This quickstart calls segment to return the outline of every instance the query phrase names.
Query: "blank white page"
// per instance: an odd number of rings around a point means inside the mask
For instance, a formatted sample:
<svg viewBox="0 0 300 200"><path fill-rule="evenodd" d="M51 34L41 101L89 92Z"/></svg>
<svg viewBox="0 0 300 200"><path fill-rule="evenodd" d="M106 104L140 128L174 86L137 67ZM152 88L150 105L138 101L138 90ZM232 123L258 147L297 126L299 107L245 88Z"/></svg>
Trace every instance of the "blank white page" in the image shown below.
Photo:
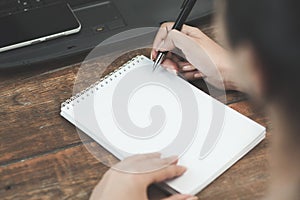
<svg viewBox="0 0 300 200"><path fill-rule="evenodd" d="M179 153L175 151L180 149L180 164L186 166L189 170L182 176L166 183L178 192L186 194L195 194L199 192L253 148L265 137L265 128L253 121L219 102L182 79L161 69L153 74L151 67L154 62L143 56L138 56L133 62L129 63L120 70L93 86L78 98L73 98L71 102L65 103L61 109L61 115L80 129L121 160L130 155L143 153L156 152L166 149L176 140L182 119L182 114L184 107L174 92L170 91L167 87L181 87L190 89L194 96L198 113L197 120L197 127L192 139L183 149L180 143L175 143L174 152L167 150L168 154ZM134 74L138 68L138 80L152 80L151 84L143 84L131 91L131 95L125 99L127 107L128 115L133 125L125 124L121 126L116 118L120 117L119 110L123 109L122 94L127 95L123 91L127 86L132 88ZM164 108L165 120L161 125L162 129L147 129L153 121L150 117L151 109L158 105ZM132 133L124 129L133 130L158 131L147 138L147 133L141 132L139 137L138 133L131 134ZM164 86L158 81L164 80ZM120 87L120 82L125 80Z"/></svg>

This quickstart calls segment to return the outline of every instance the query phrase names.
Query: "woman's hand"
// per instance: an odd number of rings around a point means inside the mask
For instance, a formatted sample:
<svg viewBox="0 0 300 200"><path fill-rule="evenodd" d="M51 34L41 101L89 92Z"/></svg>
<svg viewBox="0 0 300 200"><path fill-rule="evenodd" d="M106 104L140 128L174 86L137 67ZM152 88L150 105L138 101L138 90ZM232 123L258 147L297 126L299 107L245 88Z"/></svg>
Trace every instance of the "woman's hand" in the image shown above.
<svg viewBox="0 0 300 200"><path fill-rule="evenodd" d="M226 51L197 28L185 25L183 27L182 31L172 30L173 23L164 23L161 27L154 41L153 48L151 55L152 59L156 59L159 51L171 51L177 48L181 50L188 62L183 62L178 59L178 57L169 53L166 60L161 64L170 70L176 71L182 73L188 79L206 78L208 82L218 88L225 86L226 89L231 90L238 90L238 89L233 78L233 69L229 61L229 56Z"/></svg>
<svg viewBox="0 0 300 200"><path fill-rule="evenodd" d="M177 158L175 157L161 158L159 153L152 153L154 154L149 154L133 156L126 159L121 162L109 170L103 177L99 184L95 188L90 198L92 200L115 200L119 199L138 200L147 200L147 189L149 185L153 183L157 183L180 176L186 171L185 167L177 165ZM198 198L190 195L184 195L178 194L165 199L163 200L194 200Z"/></svg>

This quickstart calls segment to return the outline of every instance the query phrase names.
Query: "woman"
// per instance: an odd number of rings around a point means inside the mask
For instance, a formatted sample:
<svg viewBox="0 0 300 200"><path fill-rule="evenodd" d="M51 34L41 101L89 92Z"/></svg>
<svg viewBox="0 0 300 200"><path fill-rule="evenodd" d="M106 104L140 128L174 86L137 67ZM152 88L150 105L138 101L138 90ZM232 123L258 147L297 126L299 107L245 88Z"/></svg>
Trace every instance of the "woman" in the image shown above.
<svg viewBox="0 0 300 200"><path fill-rule="evenodd" d="M158 51L171 50L178 47L186 56L188 63L177 63L170 59L165 60L164 66L175 70L183 70L188 78L197 78L204 75L206 80L217 87L221 85L208 70L198 65L197 48L203 48L214 62L220 71L227 89L239 90L248 93L259 106L263 106L269 115L273 125L273 146L272 150L273 158L273 176L269 195L265 198L275 200L300 200L300 135L299 131L300 104L299 76L300 68L300 40L299 36L300 26L300 3L296 0L223 0L219 2L217 20L219 26L224 30L221 36L225 42L226 50L211 40L199 30L185 25L182 31L171 30L172 23L163 24L154 42L154 49L151 57L155 59ZM112 170L107 172L92 194L91 199L121 199L140 200L147 199L146 189L151 183L160 182L183 174L186 169L182 166L178 166L176 162L160 170L145 174L127 174ZM163 166L168 159L161 159L158 154L150 154L131 157L117 165L124 166L133 166L138 167L144 163L153 162ZM166 199L195 199L197 198L187 195L176 195ZM194 71L195 67L200 71Z"/></svg>

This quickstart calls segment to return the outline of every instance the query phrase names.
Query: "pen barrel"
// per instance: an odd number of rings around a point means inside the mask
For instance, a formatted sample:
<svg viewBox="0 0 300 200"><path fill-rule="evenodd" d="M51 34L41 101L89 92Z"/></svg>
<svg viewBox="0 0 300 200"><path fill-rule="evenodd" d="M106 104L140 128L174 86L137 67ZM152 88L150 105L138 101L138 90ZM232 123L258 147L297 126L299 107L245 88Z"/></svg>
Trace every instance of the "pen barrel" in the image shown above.
<svg viewBox="0 0 300 200"><path fill-rule="evenodd" d="M172 29L177 29L175 30L181 31L182 28L184 24L192 10L197 0L185 0L185 3L184 1L183 6L179 15ZM160 51L159 52L158 56L154 65L155 66L154 69L155 71L156 66L159 65L160 65L164 58L168 53L168 51L163 51L165 52Z"/></svg>
<svg viewBox="0 0 300 200"><path fill-rule="evenodd" d="M187 0L187 1L184 6L180 13L180 14L175 23L172 29L177 29L175 30L181 31L182 28L187 19L193 8L197 0Z"/></svg>

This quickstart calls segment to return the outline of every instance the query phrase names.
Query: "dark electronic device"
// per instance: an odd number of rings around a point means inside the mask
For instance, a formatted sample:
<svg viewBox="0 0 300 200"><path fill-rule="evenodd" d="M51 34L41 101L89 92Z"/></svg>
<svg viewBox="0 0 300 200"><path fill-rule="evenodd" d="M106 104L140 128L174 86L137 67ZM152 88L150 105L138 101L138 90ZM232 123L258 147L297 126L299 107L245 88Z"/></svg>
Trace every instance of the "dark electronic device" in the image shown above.
<svg viewBox="0 0 300 200"><path fill-rule="evenodd" d="M46 7L53 6L58 3L62 4L69 5L81 25L80 32L63 37L60 37L43 42L37 41L33 44L28 46L7 51L0 52L0 69L13 69L17 67L25 70L30 66L46 66L46 63L58 63L64 65L82 61L87 53L104 40L116 34L130 29L144 27L159 27L161 22L168 21L175 21L184 0L0 0L0 18L2 19L10 15L22 15L25 11L27 16L31 14L36 18L35 14ZM213 0L197 0L196 4L187 21L190 22L199 19L213 12ZM1 31L10 28L20 29L22 26L29 27L31 22L23 22L17 27L12 27L2 24L0 19ZM62 21L66 20L63 13L57 12L54 13L62 17ZM62 24L72 26L72 23L64 23ZM36 27L36 33L38 33L40 27ZM7 42L0 38L2 44ZM50 27L55 24L45 24Z"/></svg>

